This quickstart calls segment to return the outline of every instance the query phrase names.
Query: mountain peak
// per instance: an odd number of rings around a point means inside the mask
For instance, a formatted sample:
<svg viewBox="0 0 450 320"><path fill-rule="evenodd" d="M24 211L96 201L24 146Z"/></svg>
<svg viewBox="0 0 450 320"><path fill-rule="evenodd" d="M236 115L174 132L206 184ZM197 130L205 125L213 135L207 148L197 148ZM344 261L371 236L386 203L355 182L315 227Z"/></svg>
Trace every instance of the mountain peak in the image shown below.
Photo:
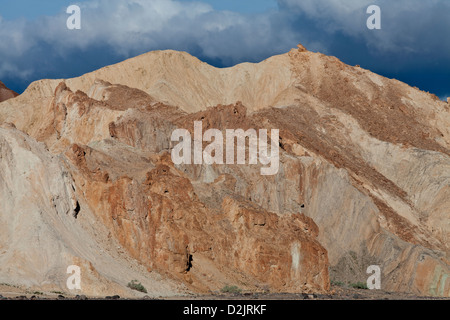
<svg viewBox="0 0 450 320"><path fill-rule="evenodd" d="M299 52L303 52L308 51L300 42L297 46Z"/></svg>

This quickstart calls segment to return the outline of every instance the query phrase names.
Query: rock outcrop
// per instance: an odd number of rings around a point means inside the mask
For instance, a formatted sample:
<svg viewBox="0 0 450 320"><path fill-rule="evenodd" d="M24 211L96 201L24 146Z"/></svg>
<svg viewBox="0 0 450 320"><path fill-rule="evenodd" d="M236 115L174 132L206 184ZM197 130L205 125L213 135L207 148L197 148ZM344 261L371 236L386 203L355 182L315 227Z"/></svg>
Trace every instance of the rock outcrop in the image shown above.
<svg viewBox="0 0 450 320"><path fill-rule="evenodd" d="M0 81L0 102L5 101L7 100L15 97L18 96L18 93L14 92L15 91L9 89L5 86L3 82Z"/></svg>
<svg viewBox="0 0 450 320"><path fill-rule="evenodd" d="M132 276L154 290L154 294L177 294L190 290L206 293L232 283L250 291L265 288L279 292L328 291L331 281L351 282L366 281L368 265L380 265L383 289L450 297L449 241L450 229L450 113L448 105L436 97L395 80L387 79L360 68L346 65L335 58L307 51L302 45L286 54L270 58L258 64L243 64L224 69L214 68L185 53L170 51L155 51L73 79L35 81L20 97L0 103L1 140L0 177L1 204L0 281L37 287L65 287L65 265L80 264L87 276L85 293L96 294L120 290L124 295L133 293L125 287ZM279 129L280 164L277 175L260 175L261 164L174 164L170 155L175 145L170 136L175 129L185 129L194 134L194 121L202 121L204 133L207 129Z"/></svg>
<svg viewBox="0 0 450 320"><path fill-rule="evenodd" d="M132 296L133 292L126 287L131 278L140 280L144 286L153 288L151 295L178 294L184 289L168 279L161 281L160 276L149 272L120 251L118 242L107 237L109 232L95 214L91 211L82 196L82 190L77 188L65 160L60 156L50 154L42 142L38 142L9 124L2 124L0 128L0 254L0 283L24 287L33 290L52 292L68 291L66 284L68 277L67 268L73 264L81 268L81 291L90 296L105 296L112 292Z"/></svg>

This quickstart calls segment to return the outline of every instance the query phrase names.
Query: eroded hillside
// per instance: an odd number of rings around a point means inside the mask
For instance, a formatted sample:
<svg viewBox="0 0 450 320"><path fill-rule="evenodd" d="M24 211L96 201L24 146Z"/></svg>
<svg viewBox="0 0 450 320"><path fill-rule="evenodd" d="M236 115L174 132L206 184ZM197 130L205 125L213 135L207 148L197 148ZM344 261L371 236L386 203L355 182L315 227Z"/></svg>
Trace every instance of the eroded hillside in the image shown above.
<svg viewBox="0 0 450 320"><path fill-rule="evenodd" d="M170 51L155 51L73 79L36 81L21 95L0 104L0 199L0 282L43 288L65 290L66 266L74 263L82 268L84 293L92 295L119 292L123 295L133 295L126 285L132 278L138 279L155 294L175 295L190 291L206 293L232 283L249 290L270 290L275 292L328 291L331 281L348 282L366 281L368 265L380 265L383 289L424 295L449 296L450 174L450 106L434 96L395 80L387 79L360 68L346 65L335 58L307 51L300 45L286 54L270 58L258 64L243 64L224 69L214 68L185 53ZM280 160L277 175L260 175L261 164L217 164L175 165L171 158L173 130L183 128L194 134L194 121L202 121L204 133L207 129L278 129Z"/></svg>

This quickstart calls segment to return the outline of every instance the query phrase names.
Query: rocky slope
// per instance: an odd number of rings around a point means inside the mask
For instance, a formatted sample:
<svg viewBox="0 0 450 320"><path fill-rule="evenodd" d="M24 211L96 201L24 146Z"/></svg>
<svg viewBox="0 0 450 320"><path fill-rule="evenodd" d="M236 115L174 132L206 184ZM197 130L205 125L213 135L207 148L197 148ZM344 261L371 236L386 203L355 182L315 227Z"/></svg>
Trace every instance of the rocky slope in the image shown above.
<svg viewBox="0 0 450 320"><path fill-rule="evenodd" d="M4 84L4 83L0 81L0 102L2 102L15 97L19 95L18 94L12 90L8 89Z"/></svg>
<svg viewBox="0 0 450 320"><path fill-rule="evenodd" d="M93 295L119 293L127 295L137 294L125 287L131 279L138 279L155 295L175 295L188 291L207 292L231 283L250 290L269 289L276 292L327 291L331 281L353 283L367 280L366 267L375 264L382 268L382 289L425 295L450 296L449 242L450 228L450 106L434 96L395 80L387 79L360 68L346 65L335 58L308 51L301 47L257 64L247 63L224 69L214 68L185 53L172 51L155 51L73 79L36 81L21 95L0 104L1 139L0 160L0 282L42 288L65 290L65 268L72 263L80 265L83 277L82 293ZM260 175L261 165L215 164L175 165L171 159L171 133L179 127L194 133L194 121L202 121L204 129L279 129L280 164L277 175Z"/></svg>

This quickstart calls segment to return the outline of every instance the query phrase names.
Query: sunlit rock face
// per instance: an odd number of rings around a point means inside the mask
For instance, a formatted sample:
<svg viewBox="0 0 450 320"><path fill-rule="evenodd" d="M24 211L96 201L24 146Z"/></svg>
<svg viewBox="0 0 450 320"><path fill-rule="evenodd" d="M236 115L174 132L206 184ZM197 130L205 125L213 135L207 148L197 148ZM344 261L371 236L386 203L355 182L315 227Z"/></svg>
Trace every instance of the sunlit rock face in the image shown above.
<svg viewBox="0 0 450 320"><path fill-rule="evenodd" d="M36 81L22 95L0 103L0 281L37 288L66 290L67 265L80 265L83 276L82 292L92 295L115 293L132 296L137 293L126 287L130 280L137 279L154 295L175 295L190 291L203 293L218 290L228 284L234 284L244 289L280 292L327 292L331 281L348 283L365 282L369 275L365 272L370 265L380 265L382 289L449 297L450 165L450 112L448 104L429 94L363 69L346 65L335 58L312 52L300 47L257 64L247 63L224 69L214 68L185 53L172 51L155 51L73 79ZM275 175L261 175L262 163L174 164L172 152L177 143L170 138L175 129L185 129L194 137L194 122L202 122L202 133L214 128L224 133L230 129L278 130L279 167ZM203 140L202 151L210 143Z"/></svg>

